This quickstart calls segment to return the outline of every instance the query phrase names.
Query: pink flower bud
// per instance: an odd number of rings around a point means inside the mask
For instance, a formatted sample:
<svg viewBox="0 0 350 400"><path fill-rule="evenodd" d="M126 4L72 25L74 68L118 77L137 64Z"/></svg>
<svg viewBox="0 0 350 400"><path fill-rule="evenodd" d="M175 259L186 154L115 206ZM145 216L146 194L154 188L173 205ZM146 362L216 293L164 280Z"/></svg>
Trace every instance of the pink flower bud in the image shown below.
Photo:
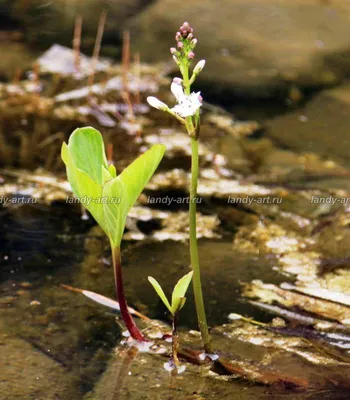
<svg viewBox="0 0 350 400"><path fill-rule="evenodd" d="M188 22L184 22L182 25L182 26L184 29L188 29L190 26Z"/></svg>
<svg viewBox="0 0 350 400"><path fill-rule="evenodd" d="M188 40L192 40L194 36L193 35L192 33L189 33L187 37Z"/></svg>
<svg viewBox="0 0 350 400"><path fill-rule="evenodd" d="M182 42L178 42L177 45L178 49L182 49L183 47L183 43Z"/></svg>
<svg viewBox="0 0 350 400"><path fill-rule="evenodd" d="M188 59L190 59L190 60L194 58L195 56L194 52L190 51L188 54Z"/></svg>
<svg viewBox="0 0 350 400"><path fill-rule="evenodd" d="M177 32L175 36L175 40L178 41L180 41L182 38L182 36L180 32Z"/></svg>
<svg viewBox="0 0 350 400"><path fill-rule="evenodd" d="M191 45L193 48L196 47L196 46L198 42L199 41L195 38L191 41Z"/></svg>
<svg viewBox="0 0 350 400"><path fill-rule="evenodd" d="M174 55L174 54L178 53L177 52L176 48L172 47L170 49L170 53Z"/></svg>

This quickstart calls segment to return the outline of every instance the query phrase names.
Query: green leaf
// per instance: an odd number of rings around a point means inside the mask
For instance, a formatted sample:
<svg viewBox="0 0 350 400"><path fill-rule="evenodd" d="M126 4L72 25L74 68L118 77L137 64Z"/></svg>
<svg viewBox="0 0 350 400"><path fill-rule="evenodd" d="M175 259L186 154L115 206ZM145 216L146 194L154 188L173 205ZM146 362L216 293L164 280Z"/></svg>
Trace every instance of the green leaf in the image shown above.
<svg viewBox="0 0 350 400"><path fill-rule="evenodd" d="M127 215L129 211L152 176L164 154L165 150L165 145L155 145L139 157L123 171L120 175L106 183L103 188L103 197L108 197L107 204L103 205L105 217L105 223L108 228L108 235L112 243L115 247L119 247L125 227Z"/></svg>
<svg viewBox="0 0 350 400"><path fill-rule="evenodd" d="M157 144L140 156L126 168L122 172L119 177L124 184L127 192L128 211L129 211L154 173L158 166L165 152L166 148L165 145Z"/></svg>
<svg viewBox="0 0 350 400"><path fill-rule="evenodd" d="M73 158L66 143L63 143L61 152L61 156L66 166L68 180L70 183L74 194L79 200L86 199L92 201L82 203L84 206L91 214L101 227L106 233L106 227L104 223L104 216L102 206L91 200L102 198L102 186L99 185L94 181L84 172L74 166Z"/></svg>
<svg viewBox="0 0 350 400"><path fill-rule="evenodd" d="M72 156L74 164L76 167L84 172L93 180L98 184L102 185L103 181L102 176L102 167L108 169L108 166L106 158L104 145L102 136L99 131L91 127L77 128L69 138L68 146Z"/></svg>
<svg viewBox="0 0 350 400"><path fill-rule="evenodd" d="M163 290L160 285L154 278L149 276L148 279L149 281L152 285L158 295L170 312L172 315L173 313L172 308L166 296L165 295Z"/></svg>
<svg viewBox="0 0 350 400"><path fill-rule="evenodd" d="M113 165L108 166L103 140L101 133L93 128L88 127L76 129L72 134L67 144L63 142L61 153L62 158L66 166L68 178L75 196L82 200L86 198L87 202L82 202L108 236L113 247L119 247L126 223L127 214L154 173L165 152L165 145L156 145L142 155L131 164L118 176Z"/></svg>
<svg viewBox="0 0 350 400"><path fill-rule="evenodd" d="M102 195L105 201L102 206L103 207L104 221L109 238L114 247L120 247L120 244L125 227L128 210L128 206L125 187L121 180L117 177L105 183L103 187Z"/></svg>
<svg viewBox="0 0 350 400"><path fill-rule="evenodd" d="M108 170L110 174L113 177L111 178L115 178L117 175L115 166L112 163L108 168Z"/></svg>
<svg viewBox="0 0 350 400"><path fill-rule="evenodd" d="M186 300L185 295L187 291L191 281L193 275L193 271L191 271L180 279L175 286L172 295L172 302L171 306L174 314L180 310L184 305Z"/></svg>

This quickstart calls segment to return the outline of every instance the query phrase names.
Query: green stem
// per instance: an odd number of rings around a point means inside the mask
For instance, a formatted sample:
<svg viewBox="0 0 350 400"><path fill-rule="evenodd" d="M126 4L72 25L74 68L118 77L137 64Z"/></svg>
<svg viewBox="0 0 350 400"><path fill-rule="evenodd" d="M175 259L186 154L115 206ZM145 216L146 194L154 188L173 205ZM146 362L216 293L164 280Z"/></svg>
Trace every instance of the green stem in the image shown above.
<svg viewBox="0 0 350 400"><path fill-rule="evenodd" d="M121 259L120 248L112 246L111 244L113 266L114 270L115 286L121 314L125 324L132 338L139 341L147 341L143 335L137 327L129 311L124 292L123 280L122 276Z"/></svg>
<svg viewBox="0 0 350 400"><path fill-rule="evenodd" d="M196 207L197 195L197 190L199 170L198 138L192 136L195 129L193 124L192 117L186 117L186 127L191 139L191 148L192 152L191 159L191 175L189 216L190 220L190 251L191 265L193 272L193 285L196 309L199 327L201 334L204 347L206 353L213 353L211 338L208 329L202 290L197 239ZM190 94L190 87L188 73L188 66L182 69L183 77L183 83L186 96Z"/></svg>

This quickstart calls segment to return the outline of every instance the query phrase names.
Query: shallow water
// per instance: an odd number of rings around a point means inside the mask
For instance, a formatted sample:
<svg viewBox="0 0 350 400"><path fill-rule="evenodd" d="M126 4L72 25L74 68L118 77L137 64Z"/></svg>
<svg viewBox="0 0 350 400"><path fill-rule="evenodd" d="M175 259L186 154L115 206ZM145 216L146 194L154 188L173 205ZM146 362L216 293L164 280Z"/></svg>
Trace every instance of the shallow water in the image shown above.
<svg viewBox="0 0 350 400"><path fill-rule="evenodd" d="M120 336L120 329L116 324L112 311L94 303L80 295L63 290L59 284L67 284L84 288L114 298L114 289L107 242L95 229L91 231L92 221L84 221L76 214L67 216L67 206L58 205L50 207L34 205L2 210L1 258L1 317L3 333L30 345L33 352L38 352L44 357L48 357L74 375L77 387L81 393L91 389ZM202 260L204 290L208 298L208 318L213 326L227 321L227 315L234 310L264 320L264 314L240 300L240 281L249 281L255 278L262 278L277 283L282 281L282 277L271 271L271 260L267 258L239 256L233 252L231 240L227 239L211 241L205 240L200 242L200 252ZM127 246L123 254L126 294L129 301L152 318L167 320L167 316L163 305L159 302L147 280L148 274L157 277L167 292L183 272L188 270L188 250L186 245L168 241L164 243L139 243ZM182 328L196 329L196 320L191 293L188 301L189 305L184 308L180 322ZM14 383L10 376L2 375L2 385L5 394ZM84 243L90 247L84 250Z"/></svg>
<svg viewBox="0 0 350 400"><path fill-rule="evenodd" d="M91 220L82 219L78 208L57 200L49 206L38 204L0 207L0 221L3 228L0 233L0 363L8 367L1 370L0 391L3 399L82 399L86 395L93 400L112 399L181 398L185 400L248 398L337 399L350 398L347 384L335 374L330 366L308 364L305 360L309 354L297 339L292 344L299 352L263 348L259 330L244 342L243 336L250 328L249 324L231 335L236 325L223 326L233 311L260 322L271 322L273 314L252 305L242 294L243 285L257 279L270 284L300 281L319 283L318 262L323 260L330 272L325 279L337 283L348 266L348 210L344 204L312 204L312 195L344 198L350 190L349 175L341 141L337 142L329 156L320 136L316 153L310 141L307 146L301 137L292 143L294 122L307 124L304 114L310 98L300 108L257 104L253 111L248 104L237 108L237 116L257 120L263 125L247 138L234 135L238 124L231 123L228 130L206 117L207 112L217 113L209 108L204 114L201 142L207 145L201 158L205 172L200 181L204 202L198 207L203 216L218 215L218 226L209 228L222 237L199 240L202 275L209 325L214 328L217 348L232 361L241 358L242 370L228 376L225 369L215 372L189 364L186 373L171 382L162 365L167 358L152 354L123 358L128 351L119 345L124 329L116 313L78 294L62 289L61 284L93 291L111 298L115 297L109 248L106 238ZM160 243L151 235L163 226L164 219L174 223L173 218L187 210L187 205L158 207L168 215L140 221L134 216L128 227L135 235L144 234L143 241L124 241L122 254L126 296L130 304L151 318L170 323L165 309L146 279L150 275L155 277L168 293L179 277L189 270L188 245L171 239ZM149 146L154 140L165 140L171 149L159 170L163 173L179 167L185 170L168 178L160 175L151 195L185 197L186 173L189 169L189 152L176 128L165 129L170 121L150 115L152 125L145 124L145 145ZM8 126L21 133L16 140L39 130L43 137L56 129L68 132L83 121L75 116L64 121L31 118L25 129L17 119L9 116ZM139 142L119 128L103 130L108 140L124 156L117 160L119 170L139 152ZM186 306L181 313L180 330L187 346L200 349L198 336L187 337L188 332L197 328L191 288ZM232 196L261 197L262 191L284 199L281 205L258 204L228 204L225 184L232 190ZM52 169L63 170L60 161L40 150L27 164L21 164L22 153L14 142L14 165L30 167L49 158ZM313 384L302 389L293 383L294 374L303 384L303 371ZM216 152L226 157L225 169L213 163ZM293 321L290 328L295 337L302 336L298 323ZM283 128L279 137L272 135L276 118ZM268 381L282 370L290 380ZM186 235L183 219L175 225L183 239ZM293 312L305 311L292 303L285 305ZM342 354L336 353L335 359L325 359L337 366ZM346 282L336 288L348 294ZM277 119L283 116L293 119L286 124ZM164 229L162 233L170 237L175 232ZM259 368L267 368L258 379ZM225 183L220 187L214 185L217 181Z"/></svg>

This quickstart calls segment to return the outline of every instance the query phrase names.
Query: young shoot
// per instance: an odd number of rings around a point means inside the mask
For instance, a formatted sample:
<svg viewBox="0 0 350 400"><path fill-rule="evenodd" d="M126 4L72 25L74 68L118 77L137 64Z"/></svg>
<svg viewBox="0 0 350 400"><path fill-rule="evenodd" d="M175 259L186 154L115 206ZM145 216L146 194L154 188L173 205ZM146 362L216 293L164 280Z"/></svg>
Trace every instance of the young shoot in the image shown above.
<svg viewBox="0 0 350 400"><path fill-rule="evenodd" d="M191 92L191 86L203 69L205 65L205 60L200 60L195 66L190 77L189 69L195 56L194 50L199 41L194 37L194 33L193 29L188 22L184 22L175 36L176 43L176 47L170 48L170 52L181 73L181 77L174 78L171 86L171 90L175 97L177 102L175 106L171 108L167 105L156 98L151 96L147 98L148 103L153 107L172 115L183 124L185 125L187 132L191 139L191 173L189 214L190 236L190 250L191 266L193 270L193 284L197 315L205 352L209 354L213 353L211 339L208 329L206 318L202 289L200 272L197 239L196 203L199 167L198 143L200 127L200 108L202 104L202 98L200 92Z"/></svg>
<svg viewBox="0 0 350 400"><path fill-rule="evenodd" d="M177 335L178 316L179 312L183 307L186 301L185 295L192 279L193 271L191 271L180 279L175 286L173 290L172 295L171 304L168 300L162 288L158 282L154 278L149 276L148 279L151 284L162 301L172 315L172 355L170 361L170 369L178 369L179 365L179 362L177 354L178 344L178 333Z"/></svg>
<svg viewBox="0 0 350 400"><path fill-rule="evenodd" d="M155 145L135 160L117 176L116 170L113 164L108 165L102 135L96 129L88 127L77 129L72 133L67 144L63 143L61 151L61 156L66 166L67 175L74 194L93 217L109 238L112 254L115 284L121 315L132 338L141 341L146 340L134 322L128 308L124 293L120 249L122 237L125 227L127 215L129 211L154 173L164 155L165 145Z"/></svg>

